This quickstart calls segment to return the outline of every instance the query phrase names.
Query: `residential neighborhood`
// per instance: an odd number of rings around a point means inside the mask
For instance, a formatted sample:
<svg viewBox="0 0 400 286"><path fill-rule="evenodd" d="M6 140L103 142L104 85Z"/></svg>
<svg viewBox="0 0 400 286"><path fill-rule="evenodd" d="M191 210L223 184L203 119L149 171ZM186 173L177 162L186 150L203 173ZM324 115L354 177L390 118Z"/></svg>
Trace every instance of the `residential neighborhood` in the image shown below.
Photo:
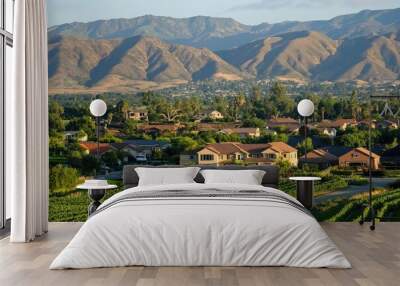
<svg viewBox="0 0 400 286"><path fill-rule="evenodd" d="M201 150L197 152L197 165L218 165L241 163L248 165L268 165L277 163L280 160L287 160L291 165L296 166L298 162L296 149L282 142L273 142L266 144L244 144L228 142L229 143L223 143L209 144Z"/></svg>
<svg viewBox="0 0 400 286"><path fill-rule="evenodd" d="M367 122L351 119L323 120L319 122L312 122L307 125L313 144L319 147L308 151L306 157L299 145L304 139L302 135L304 128L301 121L288 117L267 119L264 130L258 127L239 127L239 123L231 122L222 122L198 123L189 131L194 134L200 134L210 132L232 136L238 140L258 140L267 133L277 134L283 130L289 135L288 143L278 141L266 143L247 144L239 142L225 142L208 144L196 151L178 153L179 164L184 166L195 165L226 165L233 164L256 165L269 165L284 161L295 167L301 167L305 165L313 166L319 169L324 169L334 166L345 168L352 167L362 169L369 168L369 150L364 147L353 148L345 146L332 145L330 140L323 143L318 136L334 139L339 133L351 128L367 129ZM155 163L160 161L163 153L168 152L172 144L161 140L137 139L126 139L127 135L109 126L104 132L111 133L117 138L121 138L121 142L99 144L99 154L102 158L105 153L115 152L119 153L117 166L121 166L125 163L131 162L140 163ZM142 110L142 114L130 112L129 116L139 116L144 123L137 125L137 131L153 137L169 135L179 136L188 132L187 125L181 123L167 124L153 124L147 122L147 114ZM371 166L374 171L385 165L400 165L399 145L380 154L372 153ZM97 156L97 143L89 141L87 135L77 131L66 131L65 140L77 140L84 154ZM378 121L374 120L370 127L384 129L397 129L398 125L394 122L387 120Z"/></svg>

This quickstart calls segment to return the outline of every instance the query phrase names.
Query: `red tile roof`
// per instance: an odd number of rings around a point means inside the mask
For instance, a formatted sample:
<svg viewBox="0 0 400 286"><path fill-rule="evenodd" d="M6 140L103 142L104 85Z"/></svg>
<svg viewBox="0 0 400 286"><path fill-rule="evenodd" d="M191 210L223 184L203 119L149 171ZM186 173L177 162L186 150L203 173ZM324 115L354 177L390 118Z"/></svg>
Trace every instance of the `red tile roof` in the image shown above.
<svg viewBox="0 0 400 286"><path fill-rule="evenodd" d="M90 154L97 154L97 143L95 142L83 142L79 144L82 149L89 151ZM111 149L111 145L107 143L100 143L99 146L99 152L100 154L104 154L105 153Z"/></svg>
<svg viewBox="0 0 400 286"><path fill-rule="evenodd" d="M226 143L222 143L208 144L205 148L210 150L218 154L232 154L240 152L245 153L261 153L268 149L272 149L276 152L283 153L290 153L297 152L297 149L294 148L283 142L273 142L265 144L245 144L228 142Z"/></svg>

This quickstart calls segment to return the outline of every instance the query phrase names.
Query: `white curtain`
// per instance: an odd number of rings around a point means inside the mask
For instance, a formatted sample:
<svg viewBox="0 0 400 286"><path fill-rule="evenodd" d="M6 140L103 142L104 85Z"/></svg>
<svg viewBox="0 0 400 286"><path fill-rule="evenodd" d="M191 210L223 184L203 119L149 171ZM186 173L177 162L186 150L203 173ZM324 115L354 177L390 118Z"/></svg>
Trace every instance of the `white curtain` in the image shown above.
<svg viewBox="0 0 400 286"><path fill-rule="evenodd" d="M14 57L14 94L6 100L6 187L11 189L11 233L10 242L28 242L48 231L48 224L48 78L47 55L47 25L45 0L16 0L15 4Z"/></svg>

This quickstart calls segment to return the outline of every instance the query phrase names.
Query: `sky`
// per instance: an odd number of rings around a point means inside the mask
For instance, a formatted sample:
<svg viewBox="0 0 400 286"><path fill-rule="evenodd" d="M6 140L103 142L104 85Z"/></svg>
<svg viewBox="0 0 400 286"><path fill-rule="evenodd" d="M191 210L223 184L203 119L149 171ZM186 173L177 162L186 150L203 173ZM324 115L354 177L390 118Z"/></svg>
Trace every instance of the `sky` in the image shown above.
<svg viewBox="0 0 400 286"><path fill-rule="evenodd" d="M124 18L132 18L149 14L159 16L167 16L181 18L201 15L205 16L233 18L245 24L275 23L290 20L296 20L300 21L329 19L339 15L354 13L366 9L379 9L400 8L400 0L195 0L78 0L47 0L49 26L73 22L87 22L101 19Z"/></svg>

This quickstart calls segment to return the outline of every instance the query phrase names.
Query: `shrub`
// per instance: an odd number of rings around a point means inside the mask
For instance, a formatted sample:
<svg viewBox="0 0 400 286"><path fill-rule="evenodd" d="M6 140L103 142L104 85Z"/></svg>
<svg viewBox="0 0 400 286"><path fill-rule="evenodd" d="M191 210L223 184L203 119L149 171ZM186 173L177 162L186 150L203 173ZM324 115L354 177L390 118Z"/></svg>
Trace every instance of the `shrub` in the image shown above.
<svg viewBox="0 0 400 286"><path fill-rule="evenodd" d="M368 184L369 182L368 178L357 176L353 176L348 180L348 184L351 185L355 185L359 186Z"/></svg>
<svg viewBox="0 0 400 286"><path fill-rule="evenodd" d="M67 167L60 165L58 165L50 169L49 180L50 193L59 192L63 192L72 190L79 182L79 175L78 170L77 170L73 168Z"/></svg>

